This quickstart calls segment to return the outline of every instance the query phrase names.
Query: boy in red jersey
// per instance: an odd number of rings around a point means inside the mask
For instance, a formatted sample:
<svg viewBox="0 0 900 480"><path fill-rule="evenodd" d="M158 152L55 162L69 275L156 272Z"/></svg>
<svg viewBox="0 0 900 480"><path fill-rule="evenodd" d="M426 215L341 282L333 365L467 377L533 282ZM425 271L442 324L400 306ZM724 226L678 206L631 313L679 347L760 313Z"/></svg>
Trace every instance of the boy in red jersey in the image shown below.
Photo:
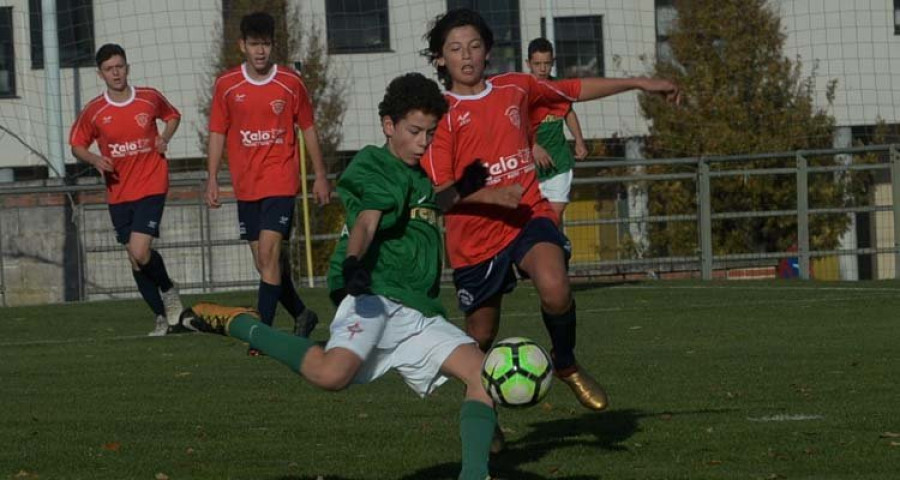
<svg viewBox="0 0 900 480"><path fill-rule="evenodd" d="M168 143L180 124L180 113L155 89L128 85L129 67L124 49L119 45L105 44L95 54L99 77L106 83L106 91L86 105L71 128L69 143L74 156L98 169L105 181L110 214L116 233L118 242L125 245L139 291L156 316L156 326L148 335L155 336L165 335L169 325L176 325L182 308L177 288L170 278L160 254L151 248L153 238L159 236L159 228L168 188L168 167L164 156ZM88 149L94 141L98 143L100 154L91 153ZM159 134L156 120L165 122L165 130Z"/></svg>
<svg viewBox="0 0 900 480"><path fill-rule="evenodd" d="M533 132L534 145L532 149L541 192L548 201L561 222L569 199L575 160L583 160L588 153L577 116L569 101L534 106L530 111L530 121ZM540 80L553 80L550 75L554 61L553 46L546 38L536 38L529 43L527 63L532 74ZM570 149L563 131L564 122L574 137L574 156Z"/></svg>
<svg viewBox="0 0 900 480"><path fill-rule="evenodd" d="M531 278L540 297L543 320L552 342L554 365L558 377L571 388L579 401L587 408L600 411L608 406L605 392L576 362L574 351L576 335L575 309L566 269L568 242L557 227L558 218L539 189L531 154L529 112L533 107L551 102L590 100L634 89L663 94L677 101L678 89L670 81L644 78L620 79L596 78L543 82L528 74L510 73L486 79L484 73L493 42L493 34L483 18L473 10L451 10L437 19L427 35L429 46L424 52L435 66L447 92L450 109L441 121L430 149L421 162L439 193L445 216L446 241L460 308L466 315L467 333L478 341L483 351L490 347L498 331L502 297L515 287L514 267ZM483 188L460 188L466 181L472 165L479 163L486 169ZM509 199L519 192L521 197Z"/></svg>
<svg viewBox="0 0 900 480"><path fill-rule="evenodd" d="M258 295L258 308L263 322L271 326L279 300L295 320L294 333L307 337L317 322L317 315L305 306L297 294L287 265L281 265L281 242L290 235L296 198L300 185L297 127L302 132L316 176L312 194L320 205L330 201L330 189L313 119L313 109L306 89L297 71L272 64L271 57L275 28L273 16L259 11L242 18L239 46L245 57L245 63L221 74L215 83L209 121L208 178L206 201L211 208L219 208L219 187L216 178L225 148L228 153L228 164L238 205L238 218L241 238L248 241L261 278ZM251 349L248 353L255 356L259 352Z"/></svg>

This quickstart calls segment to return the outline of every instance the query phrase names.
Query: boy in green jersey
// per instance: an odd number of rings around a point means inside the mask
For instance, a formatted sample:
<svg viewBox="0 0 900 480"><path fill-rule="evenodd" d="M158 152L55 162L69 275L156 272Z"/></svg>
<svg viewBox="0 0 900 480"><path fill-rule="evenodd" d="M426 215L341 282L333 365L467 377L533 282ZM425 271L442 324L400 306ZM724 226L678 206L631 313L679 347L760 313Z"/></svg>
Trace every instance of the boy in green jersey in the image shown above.
<svg viewBox="0 0 900 480"><path fill-rule="evenodd" d="M533 141L533 156L536 164L540 189L544 197L548 199L561 222L563 214L568 203L573 174L574 161L584 159L588 153L577 116L570 102L560 102L555 104L543 106L530 112L530 120L535 131ZM529 43L527 63L532 75L541 80L552 80L550 74L554 61L553 46L546 38L536 38ZM574 138L574 157L565 137L563 123L568 127Z"/></svg>
<svg viewBox="0 0 900 480"><path fill-rule="evenodd" d="M394 368L421 397L427 395L452 376L465 382L466 393L460 413L460 432L462 444L462 466L459 479L483 480L488 477L489 449L496 421L493 403L479 379L484 356L473 340L447 320L438 297L443 255L441 234L436 221L438 210L431 182L418 164L448 106L436 83L415 72L394 78L378 108L387 144L362 148L339 179L337 189L347 211L346 224L331 262L328 283L338 309L330 328L331 337L323 349L310 340L278 331L260 322L252 310L202 303L184 311L181 321L186 328L229 335L242 340L301 374L308 382L327 390L341 390L353 383L369 383Z"/></svg>

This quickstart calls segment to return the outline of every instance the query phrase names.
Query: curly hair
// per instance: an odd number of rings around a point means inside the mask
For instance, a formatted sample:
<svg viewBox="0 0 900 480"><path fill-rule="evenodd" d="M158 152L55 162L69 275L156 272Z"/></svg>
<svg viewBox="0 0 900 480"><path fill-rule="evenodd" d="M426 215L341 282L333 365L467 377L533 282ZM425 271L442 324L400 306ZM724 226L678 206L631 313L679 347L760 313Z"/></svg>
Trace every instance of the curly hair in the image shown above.
<svg viewBox="0 0 900 480"><path fill-rule="evenodd" d="M447 112L448 108L446 101L437 84L420 73L407 73L393 79L386 88L385 96L378 106L379 117L389 116L393 122L397 122L403 118L410 112L416 110L433 115L439 119Z"/></svg>
<svg viewBox="0 0 900 480"><path fill-rule="evenodd" d="M494 43L494 37L492 31L482 16L473 10L459 7L435 18L425 37L428 43L428 48L421 50L420 54L428 58L429 62L436 67L438 77L446 89L452 89L452 80L446 68L436 64L436 60L442 56L442 50L448 34L452 29L465 26L472 26L481 36L486 51L490 52Z"/></svg>

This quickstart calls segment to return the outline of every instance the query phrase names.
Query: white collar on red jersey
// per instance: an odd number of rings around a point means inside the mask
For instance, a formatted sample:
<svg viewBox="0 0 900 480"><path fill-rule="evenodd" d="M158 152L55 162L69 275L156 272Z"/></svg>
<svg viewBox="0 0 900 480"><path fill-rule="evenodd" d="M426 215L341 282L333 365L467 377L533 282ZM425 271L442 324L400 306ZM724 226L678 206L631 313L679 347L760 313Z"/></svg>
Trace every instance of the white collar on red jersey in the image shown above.
<svg viewBox="0 0 900 480"><path fill-rule="evenodd" d="M106 101L110 104L117 107L124 107L129 105L134 100L136 95L136 91L133 86L129 85L130 92L130 96L126 101L122 102L116 102L111 99L108 94L108 90L104 90L103 95Z"/></svg>
<svg viewBox="0 0 900 480"><path fill-rule="evenodd" d="M493 88L491 81L486 79L485 82L486 86L484 90L476 94L472 95L462 95L458 94L448 91L447 93L453 97L459 100L477 100L485 97L490 94Z"/></svg>
<svg viewBox="0 0 900 480"><path fill-rule="evenodd" d="M247 67L246 63L241 63L241 69L242 73L246 81L254 85L260 86L268 84L276 75L278 70L278 64L273 64L270 74L266 78L262 80L255 80L251 78L247 71Z"/></svg>

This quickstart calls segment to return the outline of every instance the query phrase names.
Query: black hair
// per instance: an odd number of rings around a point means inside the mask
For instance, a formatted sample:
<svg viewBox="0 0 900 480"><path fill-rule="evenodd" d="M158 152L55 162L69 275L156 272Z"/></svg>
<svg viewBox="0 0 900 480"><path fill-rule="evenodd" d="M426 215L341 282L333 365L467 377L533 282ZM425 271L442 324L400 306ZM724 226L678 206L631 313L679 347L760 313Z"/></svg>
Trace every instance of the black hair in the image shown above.
<svg viewBox="0 0 900 480"><path fill-rule="evenodd" d="M448 91L452 86L452 80L446 68L436 65L436 60L442 56L442 50L447 37L451 30L458 27L471 26L478 32L482 39L486 52L490 52L494 43L493 33L487 23L481 15L470 9L462 8L449 11L436 17L425 37L428 43L428 48L419 52L426 57L436 67L438 78Z"/></svg>
<svg viewBox="0 0 900 480"><path fill-rule="evenodd" d="M448 105L436 82L419 73L413 72L396 77L388 85L383 99L378 106L379 117L389 116L395 124L410 112L416 110L433 115L439 120L448 110Z"/></svg>
<svg viewBox="0 0 900 480"><path fill-rule="evenodd" d="M108 60L114 56L120 56L127 62L127 58L124 49L120 45L109 43L110 44L105 44L98 49L95 58L97 66L100 69L101 64Z"/></svg>
<svg viewBox="0 0 900 480"><path fill-rule="evenodd" d="M268 40L274 40L275 34L275 19L268 13L259 11L243 16L240 24L241 38L245 40L249 37Z"/></svg>
<svg viewBox="0 0 900 480"><path fill-rule="evenodd" d="M528 46L528 59L530 60L532 55L537 52L548 53L552 56L554 52L553 46L550 41L542 37L533 39Z"/></svg>

